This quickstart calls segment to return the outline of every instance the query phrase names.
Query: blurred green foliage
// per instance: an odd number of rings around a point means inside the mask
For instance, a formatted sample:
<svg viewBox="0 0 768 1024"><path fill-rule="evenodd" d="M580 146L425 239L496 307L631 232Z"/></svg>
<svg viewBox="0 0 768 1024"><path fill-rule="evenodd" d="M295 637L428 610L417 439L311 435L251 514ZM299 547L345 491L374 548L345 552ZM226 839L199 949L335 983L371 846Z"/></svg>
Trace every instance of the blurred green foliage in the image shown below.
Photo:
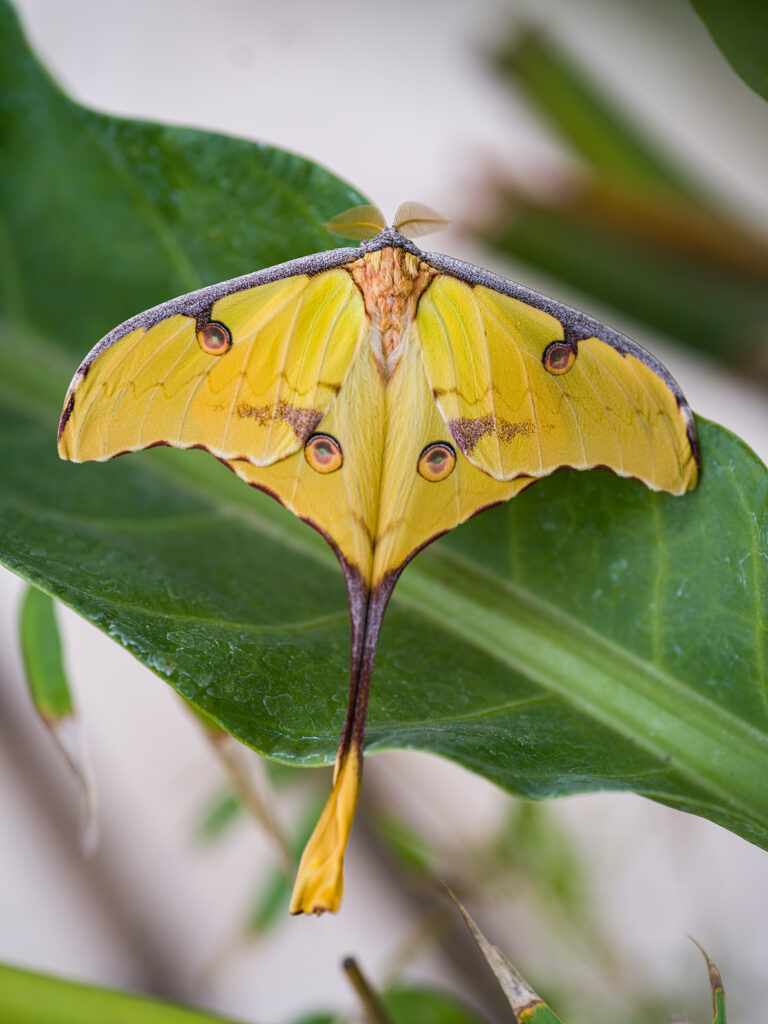
<svg viewBox="0 0 768 1024"><path fill-rule="evenodd" d="M203 842L212 842L221 838L242 815L243 810L242 803L233 789L228 784L214 795L201 817L196 830L196 838Z"/></svg>
<svg viewBox="0 0 768 1024"><path fill-rule="evenodd" d="M523 261L617 311L621 315L715 357L742 372L768 380L768 241L751 227L738 222L688 174L683 172L573 60L567 57L545 34L535 33L516 36L496 56L496 67L513 88L522 94L583 164L582 170L557 178L551 195L544 199L511 178L492 181L493 215L476 233L500 254Z"/></svg>

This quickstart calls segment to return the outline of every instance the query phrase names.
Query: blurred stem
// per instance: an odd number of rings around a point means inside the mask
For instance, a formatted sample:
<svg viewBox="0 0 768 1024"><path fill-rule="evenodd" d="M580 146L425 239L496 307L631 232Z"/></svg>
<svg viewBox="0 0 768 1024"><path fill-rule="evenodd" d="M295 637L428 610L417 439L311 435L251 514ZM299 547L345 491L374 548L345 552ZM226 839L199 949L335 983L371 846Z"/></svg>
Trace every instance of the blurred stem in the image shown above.
<svg viewBox="0 0 768 1024"><path fill-rule="evenodd" d="M190 990L187 966L175 943L168 941L157 929L146 901L136 899L108 856L97 856L87 863L67 838L71 829L71 815L62 787L58 759L53 765L39 741L38 724L15 697L22 685L21 679L0 677L0 749L3 755L2 766L18 784L26 807L40 825L42 846L83 896L87 907L98 907L128 958L137 985L156 996L174 999L188 998ZM38 977L0 965L0 1023L5 1024L56 1024L57 1017L33 1014L34 1002L28 1002L28 1017L10 1016L11 999L28 985L36 984ZM77 1017L70 1017L65 1024L82 1024Z"/></svg>
<svg viewBox="0 0 768 1024"><path fill-rule="evenodd" d="M356 992L369 1024L393 1024L392 1019L388 1014L381 999L369 982L353 957L347 957L343 962L342 967L350 983Z"/></svg>
<svg viewBox="0 0 768 1024"><path fill-rule="evenodd" d="M262 792L266 782L256 754L222 729L205 728L205 732L228 774L231 784L243 804L272 840L277 851L283 871L290 877L295 871L296 863L291 847L273 809L272 801Z"/></svg>
<svg viewBox="0 0 768 1024"><path fill-rule="evenodd" d="M287 872L277 866L270 875L265 886L260 890L260 894L248 918L246 929L249 936L256 937L263 935L277 920L282 911L288 907L292 888L294 871ZM324 806L326 798L324 793L321 797L312 800L309 806L302 815L297 833L291 841L291 851L296 864L311 835Z"/></svg>
<svg viewBox="0 0 768 1024"><path fill-rule="evenodd" d="M224 729L213 719L190 701L185 699L184 703L202 727L205 735L218 756L228 776L233 789L243 805L261 826L274 843L283 869L287 875L292 876L296 867L296 860L288 840L280 825L273 808L273 801L263 792L270 789L261 758Z"/></svg>
<svg viewBox="0 0 768 1024"><path fill-rule="evenodd" d="M394 856L391 849L384 844L373 823L381 814L384 803L373 765L369 759L366 781L357 814L356 833L359 842L365 844L366 854L383 879L389 879L389 885L408 909L409 916L419 921L414 932L405 941L415 941L431 930L438 954L447 962L448 969L466 984L484 1015L492 1020L503 1020L508 1013L507 1004L486 968L484 961L468 933L451 923L438 878L434 873L415 873L404 869L402 860ZM389 982L394 977L397 963L402 961L399 948L394 954L387 975ZM451 878L453 888L462 892L463 880Z"/></svg>
<svg viewBox="0 0 768 1024"><path fill-rule="evenodd" d="M444 937L453 931L454 923L447 909L441 905L436 904L427 908L388 958L384 974L383 986L386 990L398 983L401 977L421 954L442 941Z"/></svg>
<svg viewBox="0 0 768 1024"><path fill-rule="evenodd" d="M585 227L595 225L619 234L647 241L704 264L714 265L723 272L734 272L749 275L764 286L768 285L768 246L764 239L752 234L718 210L695 203L682 196L666 195L626 186L614 180L596 178L585 185L571 189L557 208Z"/></svg>

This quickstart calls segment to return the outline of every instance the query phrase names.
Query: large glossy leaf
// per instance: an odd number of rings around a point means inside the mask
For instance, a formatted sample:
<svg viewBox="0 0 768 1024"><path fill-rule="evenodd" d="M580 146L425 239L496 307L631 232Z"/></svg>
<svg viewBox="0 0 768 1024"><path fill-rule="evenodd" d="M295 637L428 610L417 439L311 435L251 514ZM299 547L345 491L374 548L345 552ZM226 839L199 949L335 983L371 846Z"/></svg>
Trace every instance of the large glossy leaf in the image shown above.
<svg viewBox="0 0 768 1024"><path fill-rule="evenodd" d="M107 117L70 101L49 79L27 47L8 1L0 0L0 211L0 310L67 346L76 360L111 327L138 311L184 292L307 253L340 245L340 240L321 226L336 213L360 202L364 197L313 163L278 149L201 131Z"/></svg>
<svg viewBox="0 0 768 1024"><path fill-rule="evenodd" d="M233 265L230 233L220 231L218 178L233 174L233 162L280 164L283 177L252 175L270 208L270 188L286 199L266 230L253 220L254 185L230 191L224 216L258 265L323 244L317 221L349 198L349 189L301 160L217 137L113 121L69 105L35 69L6 14L0 32L0 68L21 75L2 115L16 165L14 185L3 162L15 260L0 351L0 560L81 612L224 726L258 750L297 764L332 760L347 697L348 625L343 581L334 557L320 538L265 496L248 488L203 452L155 450L105 464L65 465L55 455L55 424L69 376L79 356L111 322L157 297L139 254L157 263L158 222L190 253L204 234L205 274L212 279L247 268ZM768 474L753 454L727 431L702 423L703 479L698 492L677 500L603 473L561 473L467 525L419 556L403 575L385 622L371 700L369 748L415 747L451 757L511 790L535 798L602 788L631 790L714 819L757 843L768 845L765 610L768 605ZM81 188L72 176L68 203L53 204L35 168L38 137L26 121L58 139L58 161L98 160L101 130L111 139L110 160ZM66 268L56 267L56 286L78 295L57 320L55 298L45 292L49 236ZM171 218L161 185L165 170L195 203L196 217ZM125 205L137 195L125 249L116 243L111 267L105 270L103 237L122 240ZM66 120L88 122L88 133L67 135ZM155 192L141 192L149 165L157 176ZM297 249L286 252L282 215Z"/></svg>
<svg viewBox="0 0 768 1024"><path fill-rule="evenodd" d="M706 25L716 44L734 69L756 92L768 100L768 6L761 0L729 0L728 4L717 0L691 0L692 5Z"/></svg>

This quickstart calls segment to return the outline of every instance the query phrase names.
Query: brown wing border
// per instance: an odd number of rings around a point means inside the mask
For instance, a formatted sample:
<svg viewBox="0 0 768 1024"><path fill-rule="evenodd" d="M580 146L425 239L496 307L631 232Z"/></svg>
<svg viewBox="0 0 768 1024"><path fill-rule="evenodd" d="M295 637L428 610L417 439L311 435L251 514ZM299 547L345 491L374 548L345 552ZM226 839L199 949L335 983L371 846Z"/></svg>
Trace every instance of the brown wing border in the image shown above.
<svg viewBox="0 0 768 1024"><path fill-rule="evenodd" d="M360 248L342 248L313 254L196 290L155 306L132 317L116 327L95 344L77 369L68 389L66 401L59 427L59 437L68 418L70 399L74 391L87 374L95 359L120 339L138 328L148 329L170 316L179 314L194 318L199 323L215 303L223 297L264 284L303 274L310 276L351 263L362 256Z"/></svg>
<svg viewBox="0 0 768 1024"><path fill-rule="evenodd" d="M685 421L688 440L697 466L701 465L699 444L693 412L677 382L658 359L637 343L604 323L574 308L480 267L442 254L421 252L421 258L433 268L471 285L479 285L516 299L551 315L563 325L565 341L577 348L580 340L596 337L623 355L632 355L654 372L668 387L675 396L679 410Z"/></svg>

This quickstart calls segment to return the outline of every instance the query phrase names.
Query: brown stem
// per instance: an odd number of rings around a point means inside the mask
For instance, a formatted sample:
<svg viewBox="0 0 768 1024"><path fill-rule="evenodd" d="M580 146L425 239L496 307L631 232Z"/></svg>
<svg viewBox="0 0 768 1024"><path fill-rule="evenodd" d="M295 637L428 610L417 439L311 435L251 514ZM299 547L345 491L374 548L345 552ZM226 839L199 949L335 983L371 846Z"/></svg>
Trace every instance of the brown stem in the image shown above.
<svg viewBox="0 0 768 1024"><path fill-rule="evenodd" d="M393 1024L392 1019L387 1012L381 999L363 973L353 957L347 957L343 962L342 966L345 973L359 999L369 1024Z"/></svg>

